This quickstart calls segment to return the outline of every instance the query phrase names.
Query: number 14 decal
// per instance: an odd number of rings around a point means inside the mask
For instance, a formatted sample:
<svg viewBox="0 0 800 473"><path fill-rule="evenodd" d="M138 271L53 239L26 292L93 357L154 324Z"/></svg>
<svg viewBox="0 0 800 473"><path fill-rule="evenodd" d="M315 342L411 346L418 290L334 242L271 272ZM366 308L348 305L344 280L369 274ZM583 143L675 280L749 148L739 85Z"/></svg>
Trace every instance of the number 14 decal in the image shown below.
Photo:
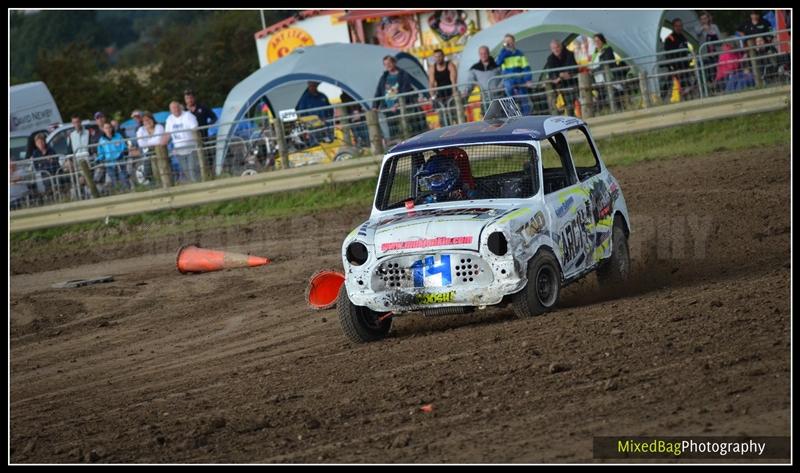
<svg viewBox="0 0 800 473"><path fill-rule="evenodd" d="M441 282L440 286L449 286L451 283L451 276L450 255L441 255L438 262L436 262L434 256L427 256L422 260L418 260L412 264L411 268L413 272L414 287L424 287L425 278L439 274L441 275Z"/></svg>

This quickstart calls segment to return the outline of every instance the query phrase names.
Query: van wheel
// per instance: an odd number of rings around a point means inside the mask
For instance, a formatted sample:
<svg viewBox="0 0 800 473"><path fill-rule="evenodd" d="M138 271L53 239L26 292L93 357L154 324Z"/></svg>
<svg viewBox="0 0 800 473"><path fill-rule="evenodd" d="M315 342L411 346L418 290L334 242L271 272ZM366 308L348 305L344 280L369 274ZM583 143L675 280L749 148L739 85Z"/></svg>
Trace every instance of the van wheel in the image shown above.
<svg viewBox="0 0 800 473"><path fill-rule="evenodd" d="M630 259L628 243L621 218L616 217L612 231L612 252L611 256L601 263L597 270L597 275L599 283L604 286L611 286L620 284L626 281L630 274Z"/></svg>
<svg viewBox="0 0 800 473"><path fill-rule="evenodd" d="M561 283L561 275L558 263L554 256L549 252L544 251L539 253L531 259L528 265L527 283L524 289L513 295L512 302L515 314L519 317L529 317L539 315L552 309L558 301Z"/></svg>
<svg viewBox="0 0 800 473"><path fill-rule="evenodd" d="M376 341L384 339L390 330L393 318L389 317L383 320L379 320L383 314L373 311L367 307L357 306L352 303L349 298L344 283L340 290L337 302L337 310L341 326L347 338L356 343L363 343Z"/></svg>

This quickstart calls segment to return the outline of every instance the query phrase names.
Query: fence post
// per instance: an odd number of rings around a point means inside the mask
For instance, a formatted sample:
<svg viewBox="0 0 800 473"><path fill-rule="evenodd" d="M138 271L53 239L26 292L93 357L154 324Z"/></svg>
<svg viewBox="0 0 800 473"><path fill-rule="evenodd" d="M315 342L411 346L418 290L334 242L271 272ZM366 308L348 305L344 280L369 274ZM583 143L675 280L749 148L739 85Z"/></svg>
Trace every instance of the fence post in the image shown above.
<svg viewBox="0 0 800 473"><path fill-rule="evenodd" d="M85 160L78 160L79 166L89 189L90 193L93 198L99 198L99 193L95 184L91 170L87 161Z"/></svg>
<svg viewBox="0 0 800 473"><path fill-rule="evenodd" d="M288 151L288 147L286 141L284 126L280 117L276 117L274 123L275 134L278 148L279 155L281 159L281 169L288 169L291 167L289 161Z"/></svg>
<svg viewBox="0 0 800 473"><path fill-rule="evenodd" d="M210 179L208 165L205 154L205 151L203 147L203 142L201 133L197 130L194 130L193 134L197 145L196 151L199 167L201 179L201 182L205 182Z"/></svg>
<svg viewBox="0 0 800 473"><path fill-rule="evenodd" d="M399 99L399 104L401 127L401 133L404 140L409 138L409 129L407 121L406 111L405 104L405 96L400 96Z"/></svg>
<svg viewBox="0 0 800 473"><path fill-rule="evenodd" d="M383 138L381 134L381 130L379 125L378 112L375 110L371 109L366 112L366 119L371 147L373 155L383 155L384 151L383 146Z"/></svg>
<svg viewBox="0 0 800 473"><path fill-rule="evenodd" d="M455 104L456 112L456 120L458 124L463 124L465 121L465 111L462 97L458 88L454 83L453 87L453 95Z"/></svg>
<svg viewBox="0 0 800 473"><path fill-rule="evenodd" d="M578 74L579 93L581 105L582 116L585 118L589 118L594 115L593 104L593 99L591 87L591 80L588 71L584 71Z"/></svg>
<svg viewBox="0 0 800 473"><path fill-rule="evenodd" d="M612 79L610 67L607 63L603 68L604 74L605 83L607 99L608 100L610 109L612 113L617 113L617 106L615 96L615 90L612 83Z"/></svg>
<svg viewBox="0 0 800 473"><path fill-rule="evenodd" d="M556 100L555 97L555 93L552 82L548 81L545 84L545 90L546 100L548 108L548 112L551 114L556 114L556 108L555 104Z"/></svg>
<svg viewBox="0 0 800 473"><path fill-rule="evenodd" d="M762 88L764 84L763 83L763 79L761 76L758 65L757 57L754 49L749 49L748 52L753 77L754 77L755 84L757 88Z"/></svg>
<svg viewBox="0 0 800 473"><path fill-rule="evenodd" d="M699 69L699 75L700 85L701 97L708 97L707 72L706 68L704 64L704 59L703 50L706 45L705 43L700 45L696 58L696 64Z"/></svg>
<svg viewBox="0 0 800 473"><path fill-rule="evenodd" d="M640 94L642 98L642 104L643 108L647 108L651 107L651 100L649 88L649 83L646 71L642 70L639 74L639 82Z"/></svg>
<svg viewBox="0 0 800 473"><path fill-rule="evenodd" d="M150 173L154 181L156 187L161 187L161 178L157 156L156 154L150 154L147 158L150 163L150 168L151 172Z"/></svg>
<svg viewBox="0 0 800 473"><path fill-rule="evenodd" d="M160 179L162 188L168 188L172 186L172 176L170 158L169 158L166 145L158 145L154 147L156 157L157 169L160 174Z"/></svg>

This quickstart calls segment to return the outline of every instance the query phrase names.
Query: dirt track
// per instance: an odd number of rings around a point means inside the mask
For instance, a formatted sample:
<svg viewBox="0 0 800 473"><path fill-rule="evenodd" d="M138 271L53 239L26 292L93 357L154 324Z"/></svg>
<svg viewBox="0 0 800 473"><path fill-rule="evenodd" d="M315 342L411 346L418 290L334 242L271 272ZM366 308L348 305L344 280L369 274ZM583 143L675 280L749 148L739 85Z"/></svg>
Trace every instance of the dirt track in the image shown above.
<svg viewBox="0 0 800 473"><path fill-rule="evenodd" d="M635 281L622 294L601 294L592 276L565 291L559 310L537 319L515 320L509 308L488 310L473 315L427 319L417 316L397 319L388 341L355 346L344 339L334 312L316 313L306 308L303 296L307 277L319 268L340 268L339 246L345 234L365 217L368 209L347 209L332 215L286 219L229 232L192 233L184 238L275 258L274 265L183 277L174 270L174 251L181 238L163 239L90 254L24 256L12 253L11 310L11 462L591 462L593 435L789 435L790 404L789 387L789 146L641 164L615 169L632 214ZM116 282L77 289L50 289L50 284L74 277L113 273ZM418 409L432 402L430 414Z"/></svg>

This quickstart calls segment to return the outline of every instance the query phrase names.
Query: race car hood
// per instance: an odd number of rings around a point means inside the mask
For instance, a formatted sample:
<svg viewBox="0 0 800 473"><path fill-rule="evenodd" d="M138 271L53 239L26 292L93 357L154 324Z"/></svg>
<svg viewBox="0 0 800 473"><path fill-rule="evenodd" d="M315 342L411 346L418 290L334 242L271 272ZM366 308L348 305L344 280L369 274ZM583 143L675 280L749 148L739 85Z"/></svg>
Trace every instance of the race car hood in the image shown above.
<svg viewBox="0 0 800 473"><path fill-rule="evenodd" d="M373 235L374 249L378 257L390 254L411 253L449 249L467 249L477 251L479 248L481 231L487 225L513 210L512 206L482 206L467 208L443 208L424 210L411 210L387 216L379 217L369 225L369 230Z"/></svg>

